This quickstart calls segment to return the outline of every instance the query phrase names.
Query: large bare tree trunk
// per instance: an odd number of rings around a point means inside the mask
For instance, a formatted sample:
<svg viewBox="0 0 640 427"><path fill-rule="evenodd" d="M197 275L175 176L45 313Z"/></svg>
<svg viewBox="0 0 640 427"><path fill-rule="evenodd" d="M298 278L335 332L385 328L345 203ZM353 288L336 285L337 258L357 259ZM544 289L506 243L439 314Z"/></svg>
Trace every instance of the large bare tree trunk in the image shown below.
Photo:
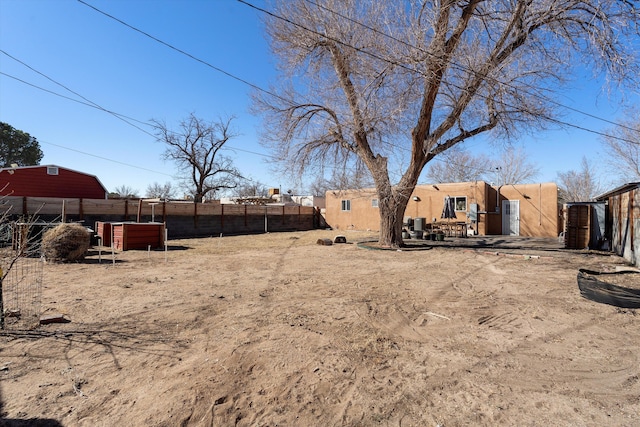
<svg viewBox="0 0 640 427"><path fill-rule="evenodd" d="M379 203L380 217L380 224L379 245L384 247L399 248L404 246L404 242L402 238L402 231L403 221L396 218L403 218L407 203L399 203L395 201L391 203Z"/></svg>
<svg viewBox="0 0 640 427"><path fill-rule="evenodd" d="M409 176L405 175L398 186L394 187L390 184L386 167L386 159L382 157L378 157L375 162L371 163L371 171L376 183L376 188L379 200L378 205L380 217L380 226L379 245L384 247L399 248L404 246L404 242L402 238L403 219L407 204L417 182L417 175L413 176ZM416 168L410 168L411 171Z"/></svg>

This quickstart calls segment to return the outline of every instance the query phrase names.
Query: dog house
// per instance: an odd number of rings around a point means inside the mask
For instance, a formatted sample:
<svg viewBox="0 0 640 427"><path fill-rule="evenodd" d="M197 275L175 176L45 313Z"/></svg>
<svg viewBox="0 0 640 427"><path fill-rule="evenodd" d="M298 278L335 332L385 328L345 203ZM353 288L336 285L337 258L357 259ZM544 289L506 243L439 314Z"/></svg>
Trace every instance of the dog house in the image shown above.
<svg viewBox="0 0 640 427"><path fill-rule="evenodd" d="M96 222L95 226L95 230L97 235L100 239L101 245L104 246L111 246L112 227L112 223L106 222Z"/></svg>
<svg viewBox="0 0 640 427"><path fill-rule="evenodd" d="M111 238L114 249L126 251L127 250L155 248L159 248L163 247L165 238L165 224L153 222L151 223L121 222L123 223L111 223Z"/></svg>

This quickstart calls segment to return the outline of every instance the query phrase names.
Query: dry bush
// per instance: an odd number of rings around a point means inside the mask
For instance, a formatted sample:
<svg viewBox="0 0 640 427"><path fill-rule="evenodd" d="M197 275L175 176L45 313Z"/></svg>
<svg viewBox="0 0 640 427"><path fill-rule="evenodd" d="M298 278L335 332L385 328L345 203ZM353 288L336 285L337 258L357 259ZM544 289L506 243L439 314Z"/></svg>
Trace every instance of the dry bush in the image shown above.
<svg viewBox="0 0 640 427"><path fill-rule="evenodd" d="M85 227L79 224L69 224L63 223L45 232L42 241L42 253L47 261L58 262L62 262L75 261L83 259L90 245L90 233Z"/></svg>

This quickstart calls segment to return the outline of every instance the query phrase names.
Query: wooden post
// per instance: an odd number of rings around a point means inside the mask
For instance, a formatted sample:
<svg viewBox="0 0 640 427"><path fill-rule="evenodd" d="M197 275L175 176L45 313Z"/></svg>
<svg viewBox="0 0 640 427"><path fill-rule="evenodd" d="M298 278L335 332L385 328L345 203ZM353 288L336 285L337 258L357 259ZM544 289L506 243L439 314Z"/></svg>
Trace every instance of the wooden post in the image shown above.
<svg viewBox="0 0 640 427"><path fill-rule="evenodd" d="M142 199L139 199L138 201L137 218L136 222L139 223L141 222L141 218L142 204Z"/></svg>
<svg viewBox="0 0 640 427"><path fill-rule="evenodd" d="M629 231L629 235L630 249L633 253L635 249L634 244L635 241L634 222L635 215L634 208L635 192L633 189L629 191L627 218Z"/></svg>
<svg viewBox="0 0 640 427"><path fill-rule="evenodd" d="M194 227L197 228L198 218L198 214L197 210L198 202L194 201Z"/></svg>

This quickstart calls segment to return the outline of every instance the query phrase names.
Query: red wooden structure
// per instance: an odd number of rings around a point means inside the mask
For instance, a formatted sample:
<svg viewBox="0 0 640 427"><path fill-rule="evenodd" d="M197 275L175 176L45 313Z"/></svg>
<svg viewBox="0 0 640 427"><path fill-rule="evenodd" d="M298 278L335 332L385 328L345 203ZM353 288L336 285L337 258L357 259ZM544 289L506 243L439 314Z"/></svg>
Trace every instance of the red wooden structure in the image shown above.
<svg viewBox="0 0 640 427"><path fill-rule="evenodd" d="M111 223L112 242L115 249L124 251L135 249L160 248L164 245L165 231L165 227L164 223L148 223L125 222L121 223Z"/></svg>
<svg viewBox="0 0 640 427"><path fill-rule="evenodd" d="M112 224L109 222L96 222L95 229L97 234L100 238L102 246L111 246L112 236Z"/></svg>
<svg viewBox="0 0 640 427"><path fill-rule="evenodd" d="M37 197L107 199L108 192L96 176L53 165L40 165L12 168L0 168L0 195Z"/></svg>

